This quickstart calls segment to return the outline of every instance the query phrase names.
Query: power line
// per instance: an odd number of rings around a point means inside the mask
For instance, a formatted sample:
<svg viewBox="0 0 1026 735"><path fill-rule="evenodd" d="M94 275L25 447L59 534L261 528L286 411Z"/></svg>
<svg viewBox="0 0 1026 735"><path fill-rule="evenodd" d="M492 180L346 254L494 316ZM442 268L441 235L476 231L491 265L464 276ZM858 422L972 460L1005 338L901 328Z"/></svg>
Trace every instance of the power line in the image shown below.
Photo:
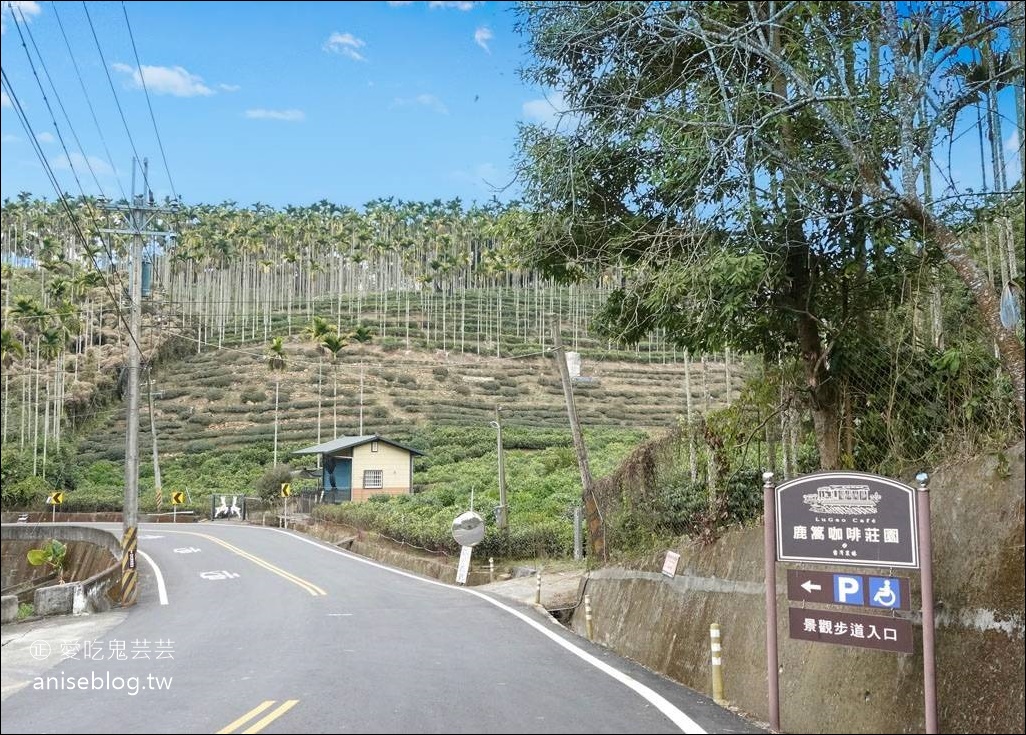
<svg viewBox="0 0 1026 735"><path fill-rule="evenodd" d="M57 195L58 199L68 215L70 223L77 233L83 243L87 243L88 239L82 230L75 215L68 202L66 195L62 190L52 169L35 135L34 131L4 69L0 68L0 73L3 85L22 125ZM113 307L121 322L128 328L128 323L119 305L117 298L111 290L105 279L103 286L112 300ZM91 253L90 257L96 270L102 272ZM134 335L130 334L131 340L135 341Z"/></svg>
<svg viewBox="0 0 1026 735"><path fill-rule="evenodd" d="M82 77L77 60L72 50L55 2L51 2L52 8L74 68L76 75L94 123L106 153L108 162L113 172L123 199L128 200L120 177L117 173L117 168L98 119Z"/></svg>
<svg viewBox="0 0 1026 735"><path fill-rule="evenodd" d="M47 79L54 96L68 126L69 131L74 139L84 162L100 194L104 195L103 188L75 130L61 98L57 90L44 59L35 40L30 27L26 21L20 7L17 11L21 17L21 22L24 26L40 64ZM69 165L73 164L69 156ZM19 24L19 35L22 30Z"/></svg>
<svg viewBox="0 0 1026 735"><path fill-rule="evenodd" d="M131 25L129 20L125 3L122 0L122 7L132 46L141 83L144 93L165 169L173 196L177 201L178 195L174 185L170 170L168 164L165 149L159 131L148 91Z"/></svg>
<svg viewBox="0 0 1026 735"><path fill-rule="evenodd" d="M22 18L20 24L17 17L13 17L16 26L31 69L36 80L45 104L49 113L62 148L64 152L76 183L84 200L89 200L79 178L65 141L48 98L43 87L42 82L36 70L35 65L30 54L22 33L22 24L29 35L40 61L40 64L43 68L50 82L56 99L63 112L64 109L63 104L46 68L45 63L39 51L29 30L22 14ZM109 245L101 237L100 241L112 263L115 259ZM88 242L71 213L69 207L69 214L72 218L72 222L82 239L83 243ZM91 208L87 208L87 212L92 220L95 228L99 229L99 224ZM86 155L79 142L80 151L96 181L96 176L88 162L88 158ZM78 137L68 117L69 127L77 142ZM101 270L93 258L93 264L97 271ZM99 183L97 180L97 185L100 190L101 195L103 195L102 187L99 187ZM118 278L120 286L120 276L115 270L115 276ZM67 118L66 111L64 116Z"/></svg>
<svg viewBox="0 0 1026 735"><path fill-rule="evenodd" d="M17 34L22 40L22 46L25 50L25 54L29 62L29 66L32 70L32 74L36 79L36 83L39 87L39 92L43 97L43 101L46 105L46 109L50 114L50 119L53 123L53 128L57 134L57 139L61 141L61 148L63 149L73 176L83 199L88 199L82 186L82 182L78 179L78 172L72 159L63 135L61 131L61 126L57 124L56 117L53 113L53 109L50 105L50 102L46 95L46 91L43 87L43 83L32 60L32 55L29 51L29 47L25 42L25 36L22 32L22 26L25 26L36 52L39 56L39 63L50 82L50 85L53 90L54 97L64 112L64 104L58 94L43 60L42 54L39 53L39 49L25 20L25 15L22 13L22 22L18 24L17 17L13 17L14 25L17 29ZM89 169L92 174L93 181L96 181L96 187L100 189L101 196L104 192L92 170L92 166L88 164L88 158L82 149L82 145L79 141L79 150ZM65 201L65 205L69 210L69 215L72 219L72 223L84 242L88 241L82 231L78 226L73 214ZM110 245L101 238L105 250L112 263L114 262L114 255L111 251ZM65 112L65 116L68 120L68 124L74 137L76 142L78 142L78 135L75 131L67 112ZM97 228L99 224L96 220L91 209L86 209L92 221L93 226ZM100 268L93 259L93 267L98 271ZM21 14L21 9L18 9L18 13ZM8 87L11 82L8 79ZM117 279L120 280L119 274Z"/></svg>
<svg viewBox="0 0 1026 735"><path fill-rule="evenodd" d="M136 160L143 160L137 150L132 136L122 107L119 99L106 61L88 9L87 3L83 0L83 6L96 46L99 55L122 121ZM139 72L141 78L141 69Z"/></svg>
<svg viewBox="0 0 1026 735"><path fill-rule="evenodd" d="M12 13L12 19L17 30L30 67L56 132L70 169L81 194L85 198L85 193L74 164L55 116L53 109L26 43L22 27L25 23L24 17L19 8L17 14ZM17 15L22 15L20 23ZM42 66L42 58L39 62Z"/></svg>

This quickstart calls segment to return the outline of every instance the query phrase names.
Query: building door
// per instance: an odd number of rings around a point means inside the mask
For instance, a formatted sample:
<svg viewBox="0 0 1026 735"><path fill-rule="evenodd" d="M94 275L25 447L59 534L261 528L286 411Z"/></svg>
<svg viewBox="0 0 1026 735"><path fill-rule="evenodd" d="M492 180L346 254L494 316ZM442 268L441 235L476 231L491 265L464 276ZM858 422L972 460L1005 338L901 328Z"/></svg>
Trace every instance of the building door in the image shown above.
<svg viewBox="0 0 1026 735"><path fill-rule="evenodd" d="M347 457L333 457L326 454L323 459L323 478L324 502L336 503L350 501L352 497L352 484L351 480L352 468L352 459Z"/></svg>

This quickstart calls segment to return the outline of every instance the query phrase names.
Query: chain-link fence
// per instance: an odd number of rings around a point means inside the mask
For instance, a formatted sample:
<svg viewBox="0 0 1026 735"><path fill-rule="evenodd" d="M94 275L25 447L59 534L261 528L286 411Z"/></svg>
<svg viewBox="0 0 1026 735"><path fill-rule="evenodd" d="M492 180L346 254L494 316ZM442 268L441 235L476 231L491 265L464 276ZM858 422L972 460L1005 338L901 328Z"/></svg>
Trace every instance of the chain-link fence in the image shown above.
<svg viewBox="0 0 1026 735"><path fill-rule="evenodd" d="M1005 447L1022 437L1022 426L1011 386L969 296L946 267L933 263L901 279L893 302L856 318L824 339L824 351L814 362L793 349L790 356L747 355L733 363L729 355L685 359L686 400L677 430L636 450L618 471L595 484L611 553L637 549L680 535L711 538L722 528L756 519L762 514L761 472L774 471L778 481L824 468L849 469L907 478L916 472ZM1009 312L1021 314L1022 304L1015 280L1023 270L1006 262L999 273L995 254L993 275L995 290L1003 290ZM1022 235L1011 251L1022 258ZM1022 318L1018 318L1018 338L1023 339Z"/></svg>

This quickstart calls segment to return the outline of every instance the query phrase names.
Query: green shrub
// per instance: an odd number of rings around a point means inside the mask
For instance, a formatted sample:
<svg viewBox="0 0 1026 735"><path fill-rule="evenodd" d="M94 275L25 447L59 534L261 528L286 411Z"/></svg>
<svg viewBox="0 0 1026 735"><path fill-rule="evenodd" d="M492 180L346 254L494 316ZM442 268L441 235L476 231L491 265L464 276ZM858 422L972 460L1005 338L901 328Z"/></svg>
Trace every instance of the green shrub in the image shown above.
<svg viewBox="0 0 1026 735"><path fill-rule="evenodd" d="M441 366L437 366L432 369L432 373L436 381L443 382L448 378L449 372L447 367Z"/></svg>
<svg viewBox="0 0 1026 735"><path fill-rule="evenodd" d="M240 401L244 404L250 404L261 403L267 400L267 396L264 390L259 388L247 388L240 392ZM281 397L279 393L279 402Z"/></svg>
<svg viewBox="0 0 1026 735"><path fill-rule="evenodd" d="M255 488L259 497L268 501L273 501L280 498L282 483L292 482L293 469L289 466L285 465L277 465L266 470L255 483Z"/></svg>
<svg viewBox="0 0 1026 735"><path fill-rule="evenodd" d="M196 439L186 443L185 448L185 452L193 454L197 454L214 451L218 448L213 441L209 439Z"/></svg>
<svg viewBox="0 0 1026 735"><path fill-rule="evenodd" d="M35 509L41 505L46 497L53 489L52 485L40 477L31 475L15 481L4 482L0 491L2 498L2 507L6 509L18 510Z"/></svg>

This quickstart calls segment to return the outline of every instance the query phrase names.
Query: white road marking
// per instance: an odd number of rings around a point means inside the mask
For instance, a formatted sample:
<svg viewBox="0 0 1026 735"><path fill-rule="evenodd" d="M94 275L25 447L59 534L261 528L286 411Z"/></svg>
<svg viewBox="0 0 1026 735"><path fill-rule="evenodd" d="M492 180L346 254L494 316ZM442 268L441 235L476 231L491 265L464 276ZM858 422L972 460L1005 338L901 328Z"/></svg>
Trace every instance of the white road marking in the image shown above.
<svg viewBox="0 0 1026 735"><path fill-rule="evenodd" d="M324 550L340 555L346 558L424 583L462 592L476 596L518 618L538 631L569 652L631 689L651 704L676 725L681 731L690 735L705 735L706 731L682 711L655 691L576 646L516 609L471 588L454 586L439 581L423 578L411 573L389 567L371 560L325 545L284 530L270 528L265 530L281 533Z"/></svg>
<svg viewBox="0 0 1026 735"><path fill-rule="evenodd" d="M138 555L142 557L151 567L154 573L157 582L159 599L161 605L168 605L168 599L165 582L164 578L160 569L151 557L141 550L137 550Z"/></svg>

